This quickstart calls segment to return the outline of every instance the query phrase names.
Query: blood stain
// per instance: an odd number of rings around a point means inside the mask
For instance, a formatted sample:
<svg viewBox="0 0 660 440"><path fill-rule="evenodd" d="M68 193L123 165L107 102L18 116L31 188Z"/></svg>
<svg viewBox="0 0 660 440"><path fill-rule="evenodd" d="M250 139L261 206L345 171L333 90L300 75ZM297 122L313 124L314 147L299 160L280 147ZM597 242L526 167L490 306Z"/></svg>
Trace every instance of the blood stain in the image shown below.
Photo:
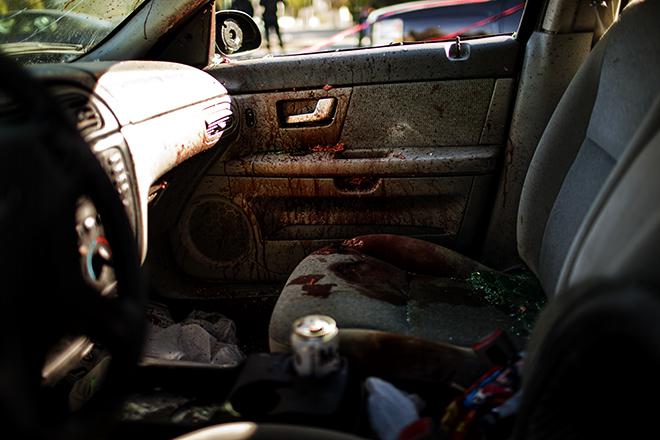
<svg viewBox="0 0 660 440"><path fill-rule="evenodd" d="M319 153L320 152L325 152L340 153L344 151L345 149L345 144L343 143L338 143L335 145L330 146L318 145L314 146L311 150L313 152Z"/></svg>

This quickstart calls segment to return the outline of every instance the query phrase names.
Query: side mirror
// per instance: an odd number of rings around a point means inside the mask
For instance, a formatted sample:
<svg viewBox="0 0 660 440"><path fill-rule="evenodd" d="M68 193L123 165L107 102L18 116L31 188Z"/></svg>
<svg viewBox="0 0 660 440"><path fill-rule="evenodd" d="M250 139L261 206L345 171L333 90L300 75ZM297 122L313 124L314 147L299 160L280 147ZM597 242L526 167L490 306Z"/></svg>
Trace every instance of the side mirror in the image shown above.
<svg viewBox="0 0 660 440"><path fill-rule="evenodd" d="M223 10L216 12L216 43L221 53L225 55L231 55L240 52L245 52L259 48L261 44L261 34L258 27L252 18L247 14L241 11L233 10Z"/></svg>

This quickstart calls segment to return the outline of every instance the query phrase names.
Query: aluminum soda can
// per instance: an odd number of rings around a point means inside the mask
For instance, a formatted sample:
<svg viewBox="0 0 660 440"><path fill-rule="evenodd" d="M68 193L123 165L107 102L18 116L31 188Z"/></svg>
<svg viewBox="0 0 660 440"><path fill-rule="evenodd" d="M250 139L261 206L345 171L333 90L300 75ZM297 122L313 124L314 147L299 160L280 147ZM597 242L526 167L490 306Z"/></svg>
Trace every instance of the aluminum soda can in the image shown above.
<svg viewBox="0 0 660 440"><path fill-rule="evenodd" d="M291 337L291 344L293 351L293 364L296 371L301 377L313 377L320 378L338 370L340 366L340 359L338 349L339 342L337 325L333 318L323 315L309 315L298 319L293 323Z"/></svg>

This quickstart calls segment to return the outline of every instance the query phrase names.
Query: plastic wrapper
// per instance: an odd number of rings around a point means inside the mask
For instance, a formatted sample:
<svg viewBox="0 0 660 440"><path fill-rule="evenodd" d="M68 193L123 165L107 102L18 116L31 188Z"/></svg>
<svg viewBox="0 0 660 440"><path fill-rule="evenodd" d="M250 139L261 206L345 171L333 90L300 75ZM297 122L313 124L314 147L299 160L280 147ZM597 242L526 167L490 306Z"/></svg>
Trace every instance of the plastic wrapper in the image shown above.
<svg viewBox="0 0 660 440"><path fill-rule="evenodd" d="M399 433L407 426L419 418L418 407L419 402L421 402L417 396L411 396L400 390L390 383L375 377L369 377L364 384L368 393L368 411L370 423L372 428L380 440L395 440L399 438Z"/></svg>
<svg viewBox="0 0 660 440"><path fill-rule="evenodd" d="M148 311L148 330L147 339L144 351L144 356L173 361L186 361L223 366L236 366L244 360L245 356L237 345L236 330L234 322L220 314L197 311L193 311L182 321L178 323L174 321L165 307L159 304L153 304Z"/></svg>

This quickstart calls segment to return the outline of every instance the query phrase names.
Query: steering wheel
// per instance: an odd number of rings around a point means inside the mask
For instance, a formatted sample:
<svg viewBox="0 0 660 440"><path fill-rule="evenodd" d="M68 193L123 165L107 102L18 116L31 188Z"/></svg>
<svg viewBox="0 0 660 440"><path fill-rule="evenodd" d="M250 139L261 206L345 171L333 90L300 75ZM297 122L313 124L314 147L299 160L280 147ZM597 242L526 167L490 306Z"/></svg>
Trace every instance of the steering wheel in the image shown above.
<svg viewBox="0 0 660 440"><path fill-rule="evenodd" d="M20 438L84 438L101 433L121 399L139 358L143 336L145 293L134 234L116 191L94 154L45 87L12 61L0 55L0 207L0 424L4 432L16 432ZM53 390L42 384L42 370L48 352L66 335L84 335L106 348L112 359L102 386L81 411L74 413L62 409L62 401L53 398ZM85 281L81 269L75 221L76 206L81 197L88 197L101 217L112 252L116 282L116 294L103 296Z"/></svg>

